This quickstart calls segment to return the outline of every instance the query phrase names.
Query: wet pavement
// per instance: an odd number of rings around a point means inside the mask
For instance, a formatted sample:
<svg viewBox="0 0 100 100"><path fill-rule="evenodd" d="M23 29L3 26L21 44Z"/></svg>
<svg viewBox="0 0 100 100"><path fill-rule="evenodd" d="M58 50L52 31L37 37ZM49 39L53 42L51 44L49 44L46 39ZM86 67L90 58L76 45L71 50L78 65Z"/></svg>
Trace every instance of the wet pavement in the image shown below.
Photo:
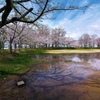
<svg viewBox="0 0 100 100"><path fill-rule="evenodd" d="M39 59L44 61L43 62L32 66L30 71L24 75L13 77L15 78L8 79L8 81L6 81L2 82L3 87L0 87L0 95L1 99L0 100L9 100L10 97L10 100L100 100L100 54L74 54L72 55L57 55L53 56L51 55L47 55L41 56L43 55L36 55L32 56L34 60L35 59ZM21 79L25 81L25 86L19 87L14 83L18 80ZM5 97L1 95L6 95L6 97Z"/></svg>

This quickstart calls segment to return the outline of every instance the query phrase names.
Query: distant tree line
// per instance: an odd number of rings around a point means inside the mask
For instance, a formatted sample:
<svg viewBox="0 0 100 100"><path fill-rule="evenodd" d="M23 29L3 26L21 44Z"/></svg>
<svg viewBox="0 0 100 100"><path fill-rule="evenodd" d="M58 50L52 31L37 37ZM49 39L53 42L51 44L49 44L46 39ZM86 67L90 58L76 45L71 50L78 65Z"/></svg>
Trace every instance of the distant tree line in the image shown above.
<svg viewBox="0 0 100 100"><path fill-rule="evenodd" d="M31 25L23 24L16 22L16 23L8 25L7 25L4 27L0 29L0 49L3 49L5 47L5 43L7 44L10 50L10 54L11 53L15 51L17 50L15 49L26 48L93 48L97 47L100 48L100 36L99 38L96 34L90 35L87 33L83 34L78 40L76 40L68 36L67 35L67 34L64 28L59 27L57 28L51 28L46 25L41 25L38 27L33 26Z"/></svg>
<svg viewBox="0 0 100 100"><path fill-rule="evenodd" d="M90 35L87 33L85 34L83 34L79 39L79 45L80 47L89 48L93 48L97 47L100 48L100 36L99 38L96 34Z"/></svg>

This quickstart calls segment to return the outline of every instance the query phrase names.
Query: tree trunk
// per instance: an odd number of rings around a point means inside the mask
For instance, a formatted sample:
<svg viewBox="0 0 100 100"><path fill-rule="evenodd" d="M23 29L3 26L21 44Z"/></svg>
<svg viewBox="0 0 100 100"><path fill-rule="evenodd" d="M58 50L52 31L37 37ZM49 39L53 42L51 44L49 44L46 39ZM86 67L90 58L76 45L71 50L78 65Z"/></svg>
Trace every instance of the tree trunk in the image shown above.
<svg viewBox="0 0 100 100"><path fill-rule="evenodd" d="M14 52L16 52L17 46L16 42L15 44L14 42Z"/></svg>
<svg viewBox="0 0 100 100"><path fill-rule="evenodd" d="M10 50L10 54L14 53L13 52L12 47L12 43L10 43L10 48L9 48Z"/></svg>

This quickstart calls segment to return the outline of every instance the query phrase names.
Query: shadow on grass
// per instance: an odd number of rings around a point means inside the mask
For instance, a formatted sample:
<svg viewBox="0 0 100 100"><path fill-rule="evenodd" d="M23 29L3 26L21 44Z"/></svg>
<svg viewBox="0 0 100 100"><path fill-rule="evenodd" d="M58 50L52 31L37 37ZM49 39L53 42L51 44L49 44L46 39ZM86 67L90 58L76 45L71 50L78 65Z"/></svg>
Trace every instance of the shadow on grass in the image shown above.
<svg viewBox="0 0 100 100"><path fill-rule="evenodd" d="M0 70L0 75L21 75L23 74L13 73L9 72Z"/></svg>
<svg viewBox="0 0 100 100"><path fill-rule="evenodd" d="M33 54L31 55L36 54L34 55L39 54L45 54L46 50L46 49L41 48L38 48L34 49L22 49L21 52L23 54L27 54L25 55L29 54Z"/></svg>
<svg viewBox="0 0 100 100"><path fill-rule="evenodd" d="M21 73L14 73L1 70L0 71L0 78L4 78L10 75L19 76L25 75L26 73L30 71L30 70L25 71L27 72Z"/></svg>

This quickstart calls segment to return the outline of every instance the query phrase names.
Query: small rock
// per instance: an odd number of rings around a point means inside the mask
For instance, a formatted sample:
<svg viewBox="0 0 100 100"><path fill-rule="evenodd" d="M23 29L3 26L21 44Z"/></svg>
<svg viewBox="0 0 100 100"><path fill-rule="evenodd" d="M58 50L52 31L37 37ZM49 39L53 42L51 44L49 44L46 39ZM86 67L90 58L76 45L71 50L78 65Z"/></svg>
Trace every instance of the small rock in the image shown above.
<svg viewBox="0 0 100 100"><path fill-rule="evenodd" d="M19 86L25 85L25 83L22 79L22 81L18 81L17 84Z"/></svg>

